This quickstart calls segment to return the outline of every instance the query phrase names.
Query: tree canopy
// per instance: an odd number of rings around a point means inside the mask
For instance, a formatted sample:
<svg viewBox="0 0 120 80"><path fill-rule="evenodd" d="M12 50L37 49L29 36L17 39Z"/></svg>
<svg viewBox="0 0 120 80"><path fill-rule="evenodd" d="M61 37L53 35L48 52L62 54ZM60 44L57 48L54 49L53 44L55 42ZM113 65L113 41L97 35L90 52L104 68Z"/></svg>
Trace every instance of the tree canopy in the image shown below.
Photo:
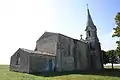
<svg viewBox="0 0 120 80"><path fill-rule="evenodd" d="M113 65L114 63L118 63L118 59L117 56L119 55L120 57L120 40L115 42L117 43L117 47L116 50L112 50L104 51L102 49L103 56L103 60L104 64L111 63L112 64L112 68L113 70ZM115 17L115 20L116 28L113 28L114 32L112 36L113 37L120 37L120 13L119 11Z"/></svg>
<svg viewBox="0 0 120 80"><path fill-rule="evenodd" d="M105 64L110 63L114 64L112 63L117 63L118 59L117 61L117 54L115 50L110 50L106 51L102 50L103 58L103 63Z"/></svg>
<svg viewBox="0 0 120 80"><path fill-rule="evenodd" d="M118 12L118 13L115 17L116 28L112 28L114 29L114 33L113 33L112 37L116 37L114 36L119 37L120 37L120 12Z"/></svg>
<svg viewBox="0 0 120 80"><path fill-rule="evenodd" d="M114 32L112 36L113 37L120 37L120 13L119 11L115 17L116 28L113 28ZM120 40L115 42L117 43L117 47L116 50L118 55L120 56Z"/></svg>

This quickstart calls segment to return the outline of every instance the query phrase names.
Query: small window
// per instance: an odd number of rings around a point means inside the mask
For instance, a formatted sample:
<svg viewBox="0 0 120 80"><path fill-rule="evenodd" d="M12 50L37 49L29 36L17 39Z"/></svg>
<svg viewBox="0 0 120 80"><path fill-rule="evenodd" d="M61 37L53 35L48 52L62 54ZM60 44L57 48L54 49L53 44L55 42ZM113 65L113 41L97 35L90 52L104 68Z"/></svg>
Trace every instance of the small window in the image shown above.
<svg viewBox="0 0 120 80"><path fill-rule="evenodd" d="M16 58L17 58L16 65L20 65L20 54L18 54Z"/></svg>

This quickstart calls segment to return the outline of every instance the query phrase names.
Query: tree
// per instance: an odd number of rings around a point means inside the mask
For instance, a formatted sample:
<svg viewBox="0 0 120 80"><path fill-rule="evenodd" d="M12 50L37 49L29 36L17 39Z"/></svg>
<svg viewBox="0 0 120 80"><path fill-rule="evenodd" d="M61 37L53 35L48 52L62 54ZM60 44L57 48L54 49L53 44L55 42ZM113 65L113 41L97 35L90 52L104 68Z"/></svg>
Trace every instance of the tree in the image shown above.
<svg viewBox="0 0 120 80"><path fill-rule="evenodd" d="M109 50L105 53L108 55L108 59L109 61L112 65L112 70L114 68L113 65L113 63L117 63L118 59L117 61L117 55L115 50Z"/></svg>
<svg viewBox="0 0 120 80"><path fill-rule="evenodd" d="M105 52L107 51L102 50L103 58L103 64L111 63L109 61L109 55Z"/></svg>
<svg viewBox="0 0 120 80"><path fill-rule="evenodd" d="M119 57L120 57L120 41L116 41L117 45L116 51Z"/></svg>
<svg viewBox="0 0 120 80"><path fill-rule="evenodd" d="M113 37L120 37L120 12L118 12L118 13L115 17L116 28L113 28L114 32L112 36ZM115 42L117 43L117 46L116 50L118 54L119 56L120 54L120 40Z"/></svg>
<svg viewBox="0 0 120 80"><path fill-rule="evenodd" d="M118 13L115 17L115 22L117 26L115 26L117 27L112 29L114 29L114 33L113 33L112 37L120 37L120 12L118 12Z"/></svg>
<svg viewBox="0 0 120 80"><path fill-rule="evenodd" d="M111 63L112 65L112 70L114 68L113 65L114 63L118 63L118 60L116 50L110 50L106 51L102 50L103 58L103 62L104 64Z"/></svg>
<svg viewBox="0 0 120 80"><path fill-rule="evenodd" d="M113 28L114 32L112 36L113 37L120 37L120 13L119 11L115 17L116 28ZM117 43L117 46L116 51L120 58L120 40L115 42Z"/></svg>

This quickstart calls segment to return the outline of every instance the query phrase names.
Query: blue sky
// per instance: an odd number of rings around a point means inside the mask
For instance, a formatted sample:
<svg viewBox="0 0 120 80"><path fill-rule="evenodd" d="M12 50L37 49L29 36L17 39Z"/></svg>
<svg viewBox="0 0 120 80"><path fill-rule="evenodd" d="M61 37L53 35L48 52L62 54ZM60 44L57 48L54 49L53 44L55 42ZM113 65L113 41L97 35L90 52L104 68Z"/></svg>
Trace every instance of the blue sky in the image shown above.
<svg viewBox="0 0 120 80"><path fill-rule="evenodd" d="M60 33L69 36L73 38L78 39L80 38L80 34L83 34L83 38L85 38L85 31L84 31L86 27L87 15L86 4L90 5L89 6L90 12L95 25L96 25L99 39L100 40L102 49L106 50L115 49L116 47L116 43L115 43L117 39L111 37L113 30L115 26L114 18L116 14L120 11L119 4L120 4L120 0L0 0L0 38L1 36L0 43L0 64L9 64L11 54L12 55L19 48L24 48L33 50L35 48L36 42L36 41L45 31L54 32Z"/></svg>

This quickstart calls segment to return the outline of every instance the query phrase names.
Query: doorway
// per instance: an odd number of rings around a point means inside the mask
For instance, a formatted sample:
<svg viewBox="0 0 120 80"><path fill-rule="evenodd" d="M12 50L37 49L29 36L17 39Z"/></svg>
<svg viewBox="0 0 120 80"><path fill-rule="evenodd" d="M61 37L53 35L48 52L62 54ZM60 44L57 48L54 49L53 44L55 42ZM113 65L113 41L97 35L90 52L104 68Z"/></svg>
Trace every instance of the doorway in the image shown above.
<svg viewBox="0 0 120 80"><path fill-rule="evenodd" d="M53 66L52 59L50 59L49 62L49 71L53 71Z"/></svg>

